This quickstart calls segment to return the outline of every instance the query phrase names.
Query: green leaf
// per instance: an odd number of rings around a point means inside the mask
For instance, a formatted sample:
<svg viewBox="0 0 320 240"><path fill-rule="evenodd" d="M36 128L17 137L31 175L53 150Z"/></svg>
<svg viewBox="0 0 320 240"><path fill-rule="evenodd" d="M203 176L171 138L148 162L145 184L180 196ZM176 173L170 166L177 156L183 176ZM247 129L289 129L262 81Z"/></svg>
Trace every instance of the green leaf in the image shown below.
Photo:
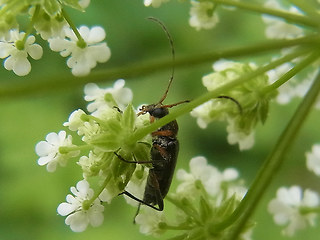
<svg viewBox="0 0 320 240"><path fill-rule="evenodd" d="M44 8L43 9L49 16L54 17L59 13L61 12L61 3L60 5L59 1L55 0L44 0L42 4L40 5Z"/></svg>
<svg viewBox="0 0 320 240"><path fill-rule="evenodd" d="M91 144L103 150L104 151L109 152L118 150L120 146L120 142L117 136L118 135L108 134L101 134L99 135L94 137L90 140L90 144Z"/></svg>
<svg viewBox="0 0 320 240"><path fill-rule="evenodd" d="M202 221L205 222L206 222L206 220L212 216L212 209L208 203L203 197L202 195L200 198L200 216Z"/></svg>
<svg viewBox="0 0 320 240"><path fill-rule="evenodd" d="M136 116L135 112L131 104L129 104L126 108L123 114L121 122L121 126L124 128L129 129L133 129L134 127Z"/></svg>
<svg viewBox="0 0 320 240"><path fill-rule="evenodd" d="M114 135L117 135L121 133L123 129L122 130L122 126L121 126L119 121L117 119L113 118L107 120L104 127L106 130L107 131Z"/></svg>
<svg viewBox="0 0 320 240"><path fill-rule="evenodd" d="M262 123L265 123L266 120L268 115L269 107L269 102L270 101L266 100L265 101L260 103L259 110L259 116Z"/></svg>
<svg viewBox="0 0 320 240"><path fill-rule="evenodd" d="M84 11L84 9L80 6L78 2L80 1L78 0L61 0L62 4L69 6L80 11Z"/></svg>
<svg viewBox="0 0 320 240"><path fill-rule="evenodd" d="M221 216L222 218L230 216L230 215L234 210L238 202L234 194L232 197L223 202L223 204L219 208L216 214L217 216Z"/></svg>

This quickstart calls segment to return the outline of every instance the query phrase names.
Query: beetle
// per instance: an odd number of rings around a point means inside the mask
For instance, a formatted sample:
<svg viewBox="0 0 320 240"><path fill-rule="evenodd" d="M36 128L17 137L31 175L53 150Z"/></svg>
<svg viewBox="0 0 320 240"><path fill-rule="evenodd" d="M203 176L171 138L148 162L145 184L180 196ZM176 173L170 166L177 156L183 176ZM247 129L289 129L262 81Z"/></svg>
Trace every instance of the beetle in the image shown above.
<svg viewBox="0 0 320 240"><path fill-rule="evenodd" d="M151 133L152 137L152 146L150 151L151 161L128 161L115 152L113 153L121 160L129 163L142 164L152 163L152 166L149 170L148 176L143 197L143 199L139 199L127 191L123 191L118 195L125 195L139 202L138 210L135 216L138 215L141 203L159 211L163 211L164 207L163 201L169 190L175 169L179 151L179 142L177 138L178 128L177 120L173 120ZM166 90L160 101L154 104L147 105L143 105L139 110L138 116L149 113L151 123L169 114L169 108L191 101L187 100L181 101L173 104L163 105L163 102L166 98L174 77L174 65L175 55L172 37L171 36L163 23L156 18L150 17L149 19L159 24L165 32L169 40L172 54L172 61L173 63L171 76ZM216 98L221 98L228 99L236 103L240 113L242 113L241 105L234 98L227 96L219 96Z"/></svg>
<svg viewBox="0 0 320 240"><path fill-rule="evenodd" d="M126 191L124 191L118 195L125 195L139 202L139 206L136 215L139 213L140 205L143 204L148 206L156 210L161 211L164 209L164 205L163 201L169 190L175 169L179 150L179 142L177 138L178 128L177 120L174 120L152 132L152 146L150 151L151 161L128 161L124 159L118 154L115 151L115 154L120 160L131 163L143 164L151 162L152 166L149 171L144 193L143 199L138 198ZM169 114L168 108L176 106L180 104L189 102L189 100L183 101L168 105L163 105L163 102L166 98L174 77L174 65L173 65L170 79L166 90L160 101L154 104L147 105L143 105L139 110L138 116L148 113L150 114L150 121L151 123ZM172 61L174 64L174 58L175 56L172 38L165 26L160 20L150 17L149 19L159 24L165 32L169 40L172 53Z"/></svg>

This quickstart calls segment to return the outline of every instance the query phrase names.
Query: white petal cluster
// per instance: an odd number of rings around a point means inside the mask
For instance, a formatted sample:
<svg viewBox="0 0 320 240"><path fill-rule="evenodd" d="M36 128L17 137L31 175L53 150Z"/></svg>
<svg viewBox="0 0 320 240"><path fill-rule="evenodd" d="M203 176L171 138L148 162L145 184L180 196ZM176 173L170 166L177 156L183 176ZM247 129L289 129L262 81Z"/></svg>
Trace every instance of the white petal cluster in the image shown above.
<svg viewBox="0 0 320 240"><path fill-rule="evenodd" d="M24 76L28 74L31 70L31 65L28 59L28 56L36 60L40 59L42 57L43 51L41 46L35 43L35 37L31 35L27 37L26 42L25 40L24 46L19 46L19 43L23 45L22 41L25 36L25 32L20 32L16 29L10 30L8 38L4 38L0 39L0 58L4 59L4 67L8 70L13 70L14 73L19 76Z"/></svg>
<svg viewBox="0 0 320 240"><path fill-rule="evenodd" d="M305 229L308 225L313 226L317 217L316 210L313 212L309 210L313 208L317 209L319 207L320 199L318 194L308 189L304 191L298 186L293 186L289 188L282 187L278 189L276 198L271 200L268 206L268 210L273 216L275 223L282 226L286 226L283 231L284 235L292 236L297 230Z"/></svg>
<svg viewBox="0 0 320 240"><path fill-rule="evenodd" d="M307 167L310 171L314 172L317 176L320 176L320 146L319 144L315 144L314 146L313 144L312 151L307 153L306 154L306 161Z"/></svg>
<svg viewBox="0 0 320 240"><path fill-rule="evenodd" d="M90 0L79 0L78 3L83 9L87 8L89 5L90 4Z"/></svg>
<svg viewBox="0 0 320 240"><path fill-rule="evenodd" d="M86 180L82 180L77 183L76 187L71 187L70 189L73 195L68 194L66 198L66 202L60 204L57 209L58 214L62 216L66 216L65 223L70 226L71 230L75 232L81 232L85 230L89 224L94 227L98 227L103 223L104 215L103 216L104 206L100 202L98 198L94 200L94 201L88 208L84 208L86 201L88 201L94 196L94 191L90 188L89 184Z"/></svg>
<svg viewBox="0 0 320 240"><path fill-rule="evenodd" d="M89 102L90 102L87 107L88 111L96 115L101 115L97 113L102 111L107 107L112 108L116 106L123 110L126 105L132 101L133 95L131 89L124 87L125 83L124 79L119 79L114 83L113 87L104 89L98 87L96 84L92 83L87 84L84 89L85 95L84 99Z"/></svg>
<svg viewBox="0 0 320 240"><path fill-rule="evenodd" d="M214 7L214 3L209 1L204 1L200 2L196 1L191 1L190 16L189 22L190 26L196 28L196 30L205 29L210 29L214 27L219 21L218 15L214 12L213 11Z"/></svg>
<svg viewBox="0 0 320 240"><path fill-rule="evenodd" d="M155 7L160 7L161 4L170 1L168 0L144 0L144 4L146 7L151 6L157 8Z"/></svg>
<svg viewBox="0 0 320 240"><path fill-rule="evenodd" d="M72 136L70 135L67 136L65 131L60 131L58 134L53 132L48 134L46 137L46 141L42 141L37 144L35 148L36 153L40 157L38 160L38 164L42 166L47 164L47 170L50 172L55 172L57 165L64 166L66 165L68 159L75 157L79 155L80 151L76 150L77 151L70 151L66 153L61 153L59 150L60 147L73 147L72 140Z"/></svg>
<svg viewBox="0 0 320 240"><path fill-rule="evenodd" d="M276 39L289 39L299 37L303 35L304 33L302 28L292 24L290 24L281 19L266 15L262 15L262 19L266 24L265 35L266 33L267 38ZM268 0L265 4L265 6L271 8L280 10L284 10L294 14L301 15L300 11L295 7L291 6L289 9L285 9L280 5L278 1L274 0Z"/></svg>
<svg viewBox="0 0 320 240"><path fill-rule="evenodd" d="M294 98L303 98L309 89L312 83L318 75L319 71L318 66L319 62L315 62L315 63L308 67L308 72L305 74L298 74L293 77L288 81L282 85L278 89L278 94L276 97L276 102L282 105L290 103ZM286 63L274 69L267 72L269 78L269 82L272 83L277 80L290 70L294 65L290 63ZM320 98L318 98L314 108L320 109Z"/></svg>
<svg viewBox="0 0 320 240"><path fill-rule="evenodd" d="M234 88L225 93L221 93L221 98L215 98L197 107L191 112L191 116L195 117L200 128L206 128L209 123L213 121L226 121L228 124L227 128L229 144L238 144L241 151L242 150L246 150L251 148L254 144L254 137L255 127L258 122L264 122L267 115L265 111L269 108L267 106L271 96L276 95L273 93L268 94L265 96L259 96L259 91L268 85L268 79L267 75L262 75ZM243 75L250 73L256 69L256 65L252 63L248 63L248 64L224 60L220 60L213 64L213 73L205 75L202 79L203 84L210 92L229 82Z"/></svg>
<svg viewBox="0 0 320 240"><path fill-rule="evenodd" d="M197 181L200 181L207 193L213 197L217 197L218 195L223 193L223 185L226 183L230 184L234 181L238 179L239 175L238 171L233 168L226 169L225 171L221 172L216 168L208 164L206 158L202 156L198 156L191 159L189 163L190 173L180 168L177 172L177 179L182 182L178 186L176 192L179 196L186 196L189 198L195 197L197 190ZM244 192L241 192L241 196L237 196L241 199L243 196ZM230 196L235 193L236 192L232 192ZM240 193L239 191L236 193Z"/></svg>
<svg viewBox="0 0 320 240"><path fill-rule="evenodd" d="M84 43L81 42L70 28L65 28L65 38L59 38L59 37L48 39L50 48L54 51L60 52L60 56L66 57L70 56L67 61L68 67L72 69L73 75L78 76L84 76L90 73L91 69L95 67L98 63L102 63L107 61L110 57L111 53L109 48L105 42L101 42L105 39L106 34L103 28L98 26L93 27L90 29L86 26L81 26L78 30L80 34L84 41ZM85 46L81 45L85 43Z"/></svg>
<svg viewBox="0 0 320 240"><path fill-rule="evenodd" d="M126 187L126 190L136 197L140 199L143 199L143 195L145 190L146 183L148 175L149 169L140 164L141 165L137 165L136 169ZM133 206L138 206L138 202L129 197L128 198L125 194L124 197L127 203Z"/></svg>
<svg viewBox="0 0 320 240"><path fill-rule="evenodd" d="M163 211L154 211L156 210L149 208L151 207L144 206L142 205L140 210L141 210L140 214L135 218L135 222L140 225L140 231L142 234L156 236L154 237L158 237L165 231L158 226L162 222L166 222L165 215Z"/></svg>

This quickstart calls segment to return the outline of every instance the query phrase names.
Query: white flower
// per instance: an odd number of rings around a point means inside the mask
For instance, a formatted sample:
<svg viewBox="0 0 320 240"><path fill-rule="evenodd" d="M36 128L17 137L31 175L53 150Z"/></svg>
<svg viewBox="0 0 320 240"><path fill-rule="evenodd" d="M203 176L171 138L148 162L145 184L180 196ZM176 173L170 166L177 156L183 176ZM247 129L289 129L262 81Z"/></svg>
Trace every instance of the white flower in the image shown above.
<svg viewBox="0 0 320 240"><path fill-rule="evenodd" d="M312 146L312 152L310 152L306 153L306 157L307 159L306 164L307 162L307 167L310 171L314 172L317 176L320 176L320 145L318 144Z"/></svg>
<svg viewBox="0 0 320 240"><path fill-rule="evenodd" d="M223 114L223 113L222 109L224 104L221 100L217 99L215 99L206 102L193 109L190 114L194 117L197 118L197 123L200 128L205 129L209 123L215 120L222 121L226 120L227 118L227 114Z"/></svg>
<svg viewBox="0 0 320 240"><path fill-rule="evenodd" d="M116 191L112 192L109 189L105 188L101 193L99 196L99 199L104 202L108 202L106 203L110 204L113 198L119 195L117 194L119 193L114 192Z"/></svg>
<svg viewBox="0 0 320 240"><path fill-rule="evenodd" d="M152 5L154 7L158 7L163 3L170 1L168 0L144 0L144 5L148 7L148 6Z"/></svg>
<svg viewBox="0 0 320 240"><path fill-rule="evenodd" d="M22 41L26 33L17 31L19 30L14 30L10 30L10 36L8 40L0 39L0 58L6 58L4 62L4 67L8 70L13 70L14 73L19 76L24 76L28 74L31 70L31 65L28 59L28 54L32 58L36 60L41 59L43 52L41 45L35 44L35 37L31 35L27 37L24 46Z"/></svg>
<svg viewBox="0 0 320 240"><path fill-rule="evenodd" d="M156 211L147 206L141 205L140 212L135 218L135 222L140 225L140 232L143 234L147 235L160 236L164 231L164 229L159 228L159 223L164 222L166 221L165 216L163 211Z"/></svg>
<svg viewBox="0 0 320 240"><path fill-rule="evenodd" d="M133 95L131 89L124 87L125 83L124 79L118 79L114 84L112 88L108 88L104 89L98 87L96 84L92 83L87 84L84 89L85 95L84 99L89 102L87 108L89 112L94 112L106 106L112 109L115 105L121 109L124 109L126 105L132 101Z"/></svg>
<svg viewBox="0 0 320 240"><path fill-rule="evenodd" d="M69 117L68 122L66 122L62 125L69 127L69 128L71 131L75 131L80 130L78 129L84 125L84 123L81 119L81 116L84 114L86 114L83 110L79 109L71 113L71 115Z"/></svg>
<svg viewBox="0 0 320 240"><path fill-rule="evenodd" d="M283 232L284 235L292 236L296 230L305 229L309 223L310 226L314 225L317 214L310 211L303 212L303 210L309 210L313 208L317 208L319 205L319 196L314 192L308 189L303 192L299 186L293 186L289 188L282 187L278 189L276 198L271 200L268 206L269 211L273 216L275 223L279 225L287 225Z"/></svg>
<svg viewBox="0 0 320 240"><path fill-rule="evenodd" d="M242 150L251 148L254 143L254 129L259 122L263 122L266 120L268 108L268 104L271 98L275 96L275 91L262 95L259 94L260 90L263 89L269 85L267 75L263 75L230 89L226 92L221 93L221 95L195 108L191 113L191 115L197 118L198 125L202 128L206 128L209 123L213 121L228 121L227 131L228 133L228 142L231 144L239 144L239 148ZM258 67L253 63L243 63L221 60L213 64L213 68L214 72L206 75L202 79L203 84L209 91L213 91L231 81L252 72Z"/></svg>
<svg viewBox="0 0 320 240"><path fill-rule="evenodd" d="M59 148L62 147L73 147L72 140L72 136L70 135L66 136L66 132L61 130L58 134L53 132L48 134L46 137L46 141L42 141L37 144L35 148L36 153L40 157L38 160L38 164L42 166L47 164L47 171L51 172L55 171L58 164L61 166L65 166L68 159L77 156L81 151L71 151L64 153L60 153Z"/></svg>
<svg viewBox="0 0 320 240"><path fill-rule="evenodd" d="M82 168L84 180L91 176L95 176L99 174L100 169L98 166L98 165L105 154L102 152L95 151L90 151L88 157L86 156L81 156L78 162L76 163Z"/></svg>
<svg viewBox="0 0 320 240"><path fill-rule="evenodd" d="M212 12L214 8L214 3L208 1L200 2L195 1L191 1L190 16L189 22L190 26L195 27L197 31L198 30L203 29L209 29L214 27L219 21L219 19L216 13Z"/></svg>
<svg viewBox="0 0 320 240"><path fill-rule="evenodd" d="M86 26L81 26L78 30L80 34L84 41L84 44L79 40L71 29L67 28L65 31L66 39L56 38L52 38L48 40L49 42L50 48L54 51L60 52L60 55L64 57L71 55L67 60L67 64L72 70L73 75L78 76L83 76L89 74L92 68L96 66L97 62L101 63L105 62L109 59L111 54L109 48L105 42L100 42L105 39L105 32L103 28L98 26L93 27L90 29Z"/></svg>
<svg viewBox="0 0 320 240"><path fill-rule="evenodd" d="M101 133L102 130L100 125L98 123L90 121L91 122L84 122L83 126L78 129L78 135L81 136L83 135L82 140L83 141L89 143L91 139Z"/></svg>
<svg viewBox="0 0 320 240"><path fill-rule="evenodd" d="M210 195L215 196L220 190L220 185L223 180L223 175L215 167L208 165L206 158L199 156L200 157L195 157L191 159L189 164L190 168L190 173L189 173L182 169L177 170L177 179L182 182L177 188L177 194L179 195L183 194L184 195L193 195L196 187L196 181L200 180L205 189Z"/></svg>
<svg viewBox="0 0 320 240"><path fill-rule="evenodd" d="M262 15L262 18L264 22L265 22L267 26L265 32L267 38L276 39L286 39L295 38L303 35L303 33L304 33L302 28L292 24L287 23L282 19L281 19L266 15ZM283 7L277 2L279 1L272 0L268 0L264 6L276 9L283 10L300 15L302 15L301 14L297 8L293 7L289 9L283 9Z"/></svg>
<svg viewBox="0 0 320 240"><path fill-rule="evenodd" d="M138 164L130 180L126 186L126 191L130 192L131 194L140 199L142 199L144 194L145 188L149 170L148 168L144 167L140 164ZM137 206L138 204L139 203L135 200L125 195L123 195L127 203L133 206Z"/></svg>
<svg viewBox="0 0 320 240"><path fill-rule="evenodd" d="M68 194L65 201L67 201L60 204L57 209L58 214L62 216L67 216L65 223L70 226L71 230L75 232L81 232L85 230L89 224L94 227L98 227L102 224L104 217L103 213L104 207L100 202L98 198L93 201L90 206L84 208L84 204L93 197L94 191L89 187L89 183L85 180L82 180L77 183L76 187L71 187L70 189L73 194L74 195Z"/></svg>
<svg viewBox="0 0 320 240"><path fill-rule="evenodd" d="M248 133L245 132L237 126L236 121L235 122L232 118L228 119L228 125L226 129L227 129L228 134L227 139L229 144L233 145L234 144L239 144L239 149L242 150L247 150L253 147L255 140L254 135L255 137L255 133L254 130Z"/></svg>
<svg viewBox="0 0 320 240"><path fill-rule="evenodd" d="M90 2L90 0L79 0L79 2L78 2L81 7L85 9L86 8L89 6Z"/></svg>

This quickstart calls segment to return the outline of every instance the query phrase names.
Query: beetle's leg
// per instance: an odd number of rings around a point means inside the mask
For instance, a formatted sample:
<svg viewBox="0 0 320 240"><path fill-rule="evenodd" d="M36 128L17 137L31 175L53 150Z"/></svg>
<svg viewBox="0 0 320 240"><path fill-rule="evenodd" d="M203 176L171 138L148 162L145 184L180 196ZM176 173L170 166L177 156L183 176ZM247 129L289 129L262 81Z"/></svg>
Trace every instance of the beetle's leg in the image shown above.
<svg viewBox="0 0 320 240"><path fill-rule="evenodd" d="M118 194L119 195L126 195L134 200L135 200L141 204L143 204L154 209L158 211L162 211L163 209L163 205L161 210L160 206L158 207L152 205L147 203L144 201L136 197L130 193L126 191L124 191Z"/></svg>
<svg viewBox="0 0 320 240"><path fill-rule="evenodd" d="M133 159L134 157L135 161L130 161L125 159L120 155L115 152L114 153L120 160L125 162L128 163L143 164L153 163L151 162L153 161L137 161L134 155L133 154Z"/></svg>

